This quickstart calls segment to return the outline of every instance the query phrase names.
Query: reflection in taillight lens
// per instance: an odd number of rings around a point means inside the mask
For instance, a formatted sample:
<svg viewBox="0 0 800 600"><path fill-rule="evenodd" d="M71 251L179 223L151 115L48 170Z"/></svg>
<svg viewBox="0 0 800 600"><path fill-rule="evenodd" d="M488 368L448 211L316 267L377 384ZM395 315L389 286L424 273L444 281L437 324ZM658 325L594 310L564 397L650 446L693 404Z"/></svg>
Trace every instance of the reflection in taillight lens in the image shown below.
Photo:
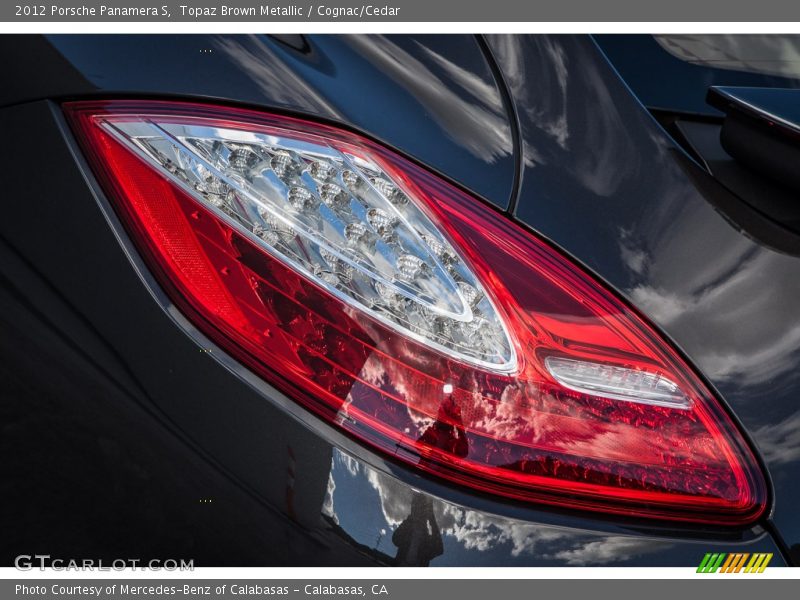
<svg viewBox="0 0 800 600"><path fill-rule="evenodd" d="M554 248L477 200L394 153L358 135L321 124L246 110L181 103L114 101L66 104L66 111L94 169L146 259L176 304L213 340L296 401L360 439L420 469L488 493L559 506L646 517L740 525L754 521L765 510L765 484L751 451L713 395L671 347L632 310Z"/></svg>

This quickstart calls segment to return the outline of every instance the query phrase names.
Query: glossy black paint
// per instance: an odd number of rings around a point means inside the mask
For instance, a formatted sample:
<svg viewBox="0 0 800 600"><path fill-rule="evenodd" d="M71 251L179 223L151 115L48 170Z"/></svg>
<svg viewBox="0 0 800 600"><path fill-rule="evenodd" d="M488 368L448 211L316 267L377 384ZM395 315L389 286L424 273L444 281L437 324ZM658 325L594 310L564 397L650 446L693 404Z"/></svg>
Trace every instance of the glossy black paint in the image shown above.
<svg viewBox="0 0 800 600"><path fill-rule="evenodd" d="M797 193L782 181L754 170L749 164L738 161L726 151L721 142L723 127L719 124L677 119L673 124L673 130L682 143L713 177L708 196L721 211L742 231L762 244L786 254L800 256L800 206L797 202ZM704 177L696 180L698 187L705 190L708 178ZM725 187L732 194L718 194L719 184ZM796 154L793 148L792 155Z"/></svg>
<svg viewBox="0 0 800 600"><path fill-rule="evenodd" d="M179 96L240 103L303 114L353 127L387 142L504 208L511 194L514 169L513 143L503 99L483 52L473 36L316 36L303 38L307 45L268 36L168 35L148 36L61 35L38 38L7 36L0 41L0 53L15 56L9 77L16 84L0 89L0 105L35 99L118 95Z"/></svg>
<svg viewBox="0 0 800 600"><path fill-rule="evenodd" d="M766 462L775 488L772 524L789 547L800 548L800 520L796 510L800 497L800 330L800 258L777 251L745 234L727 212L737 210L737 200L681 151L620 80L591 39L568 36L490 37L489 42L511 85L511 92L520 110L525 165L516 216L560 246L597 273L668 334L716 388L745 427Z"/></svg>
<svg viewBox="0 0 800 600"><path fill-rule="evenodd" d="M594 35L598 45L643 104L653 109L665 109L675 112L706 116L719 116L723 114L706 102L706 92L710 86L739 86L773 88L800 88L800 65L793 50L800 46L800 37L795 35L732 35L680 36L662 36L664 43L660 44L650 35L616 35ZM667 50L671 38L699 38L708 48L718 44L718 58L729 60L705 61L698 56L692 61L682 59Z"/></svg>
<svg viewBox="0 0 800 600"><path fill-rule="evenodd" d="M743 112L754 118L764 121L765 125L769 123L778 130L780 134L788 136L800 134L800 90L794 89L714 86L708 89L707 103L728 114L732 111Z"/></svg>
<svg viewBox="0 0 800 600"><path fill-rule="evenodd" d="M216 69L181 63L183 82L144 69L129 53L157 38L161 53L184 49L186 35L123 39L115 52L113 38L59 38L50 41L65 54L41 58L41 72L64 67L64 55L86 84L14 81L18 94L0 112L0 130L15 144L0 144L0 159L6 167L4 217L0 222L0 378L4 456L15 457L1 462L0 560L8 565L18 553L48 553L55 556L194 558L197 565L402 564L400 526L425 528L433 522L443 540L440 550L432 539L427 554L431 565L696 565L707 551L777 552L773 565L785 561L772 534L760 526L744 531L654 524L547 510L482 496L432 480L370 452L308 414L226 356L191 327L154 284L78 152L56 104L35 99L101 95L110 91L158 94L170 90L201 99L211 71L223 82L231 70L227 59ZM525 128L526 155L561 160L565 170L552 162L525 163L519 214L556 239L625 291L638 280L627 274L616 244L623 239L644 253L661 286L681 279L674 244L698 243L693 236L705 227L723 242L741 238L711 207L671 157L673 151L624 90L588 38L494 39L489 42L507 76L523 125L540 116L545 137L536 139L535 128ZM427 144L435 136L422 104L408 103L403 117L422 129L397 135L400 147L496 201L510 196L514 166L499 158L493 163L471 158L472 175L461 178L467 167L439 161ZM475 56L475 39L446 35L436 39L309 38L309 45L374 55L376 48L437 48L440 56ZM260 95L237 100L315 114L302 90L254 85ZM377 71L355 60L359 71L317 77L329 103L344 83L377 77ZM98 71L88 71L92 50L126 61L110 86L98 92ZM549 119L559 101L574 106L561 120L582 147L567 153ZM642 181L649 166L664 168L648 206L630 206L648 184ZM267 53L249 63L249 78L270 77L282 61ZM588 93L600 89L592 103L607 113L596 127L571 95ZM540 78L533 93L509 65L515 60ZM479 71L450 69L455 88L482 79ZM626 114L626 140L613 140L621 116L609 118L615 101ZM391 142L377 115L356 126ZM715 262L707 273L692 271L695 285L715 286ZM733 246L719 260L731 269L745 261ZM794 269L766 254L768 273ZM664 219L677 221L678 240L664 233ZM597 197L603 167L616 174ZM419 66L408 55L392 50L400 66ZM778 472L789 476L797 464L772 461ZM599 256L590 261L583 240L592 237ZM612 220L639 229L622 238ZM272 49L282 42L247 37ZM493 169L504 173L495 179L478 180ZM740 402L745 413L769 413ZM559 64L572 68L567 84ZM448 106L447 94L431 101ZM468 94L463 115L477 96ZM595 201L595 212L580 213ZM598 215L603 200L609 213ZM599 156L589 144L606 149Z"/></svg>
<svg viewBox="0 0 800 600"><path fill-rule="evenodd" d="M800 178L796 167L800 160L800 90L773 88L750 88L710 87L707 98L708 102L726 114L720 136L722 147L742 165L757 172L794 192L800 191Z"/></svg>

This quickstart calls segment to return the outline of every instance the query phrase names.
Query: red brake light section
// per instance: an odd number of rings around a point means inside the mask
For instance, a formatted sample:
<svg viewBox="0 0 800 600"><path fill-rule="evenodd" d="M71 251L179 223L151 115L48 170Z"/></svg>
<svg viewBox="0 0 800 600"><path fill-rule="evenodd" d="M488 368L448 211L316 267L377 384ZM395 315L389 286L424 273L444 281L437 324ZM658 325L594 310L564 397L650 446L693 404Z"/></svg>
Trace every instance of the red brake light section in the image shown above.
<svg viewBox="0 0 800 600"><path fill-rule="evenodd" d="M752 452L719 402L668 343L637 314L561 253L491 208L389 150L358 135L307 121L246 110L183 103L110 101L66 104L66 112L93 168L144 257L174 302L208 337L290 397L358 439L424 471L483 492L557 506L651 518L733 525L753 523L765 510L766 485ZM174 121L184 118L212 127L252 132L290 131L360 148L415 200L465 259L495 303L513 342L517 360L514 372L501 372L461 361L347 304L312 279L270 254L232 222L211 211L191 193L100 126L104 117L133 113L157 120L165 115ZM677 401L652 401L647 394L665 384ZM643 390L640 398L615 392L617 384Z"/></svg>

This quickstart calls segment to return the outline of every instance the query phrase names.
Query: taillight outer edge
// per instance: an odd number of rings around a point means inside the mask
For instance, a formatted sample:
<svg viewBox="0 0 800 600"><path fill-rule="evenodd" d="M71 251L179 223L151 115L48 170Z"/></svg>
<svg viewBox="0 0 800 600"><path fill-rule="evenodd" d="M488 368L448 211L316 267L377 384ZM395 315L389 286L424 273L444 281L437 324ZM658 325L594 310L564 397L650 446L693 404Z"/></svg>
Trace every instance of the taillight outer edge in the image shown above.
<svg viewBox="0 0 800 600"><path fill-rule="evenodd" d="M726 440L739 446L740 457L745 459L743 466L751 480L752 493L761 500L749 510L740 514L722 515L717 524L737 526L750 525L764 515L769 505L770 489L763 464L751 441L731 410L709 383L673 341L655 326L623 297L566 252L527 227L515 225L534 238L538 244L567 263L571 269L587 279L592 285L599 286L636 317L645 331L654 330L658 340L669 348L705 389L712 399L712 408L720 409L729 422L723 424L728 428L733 425L733 431L726 431ZM138 101L90 101L86 102L70 102L63 105L68 120L104 190L115 199L120 193L102 158L96 153L86 128L86 115L113 109L122 104L129 108L143 107L151 111L155 104L170 111L201 110L213 116L221 107L206 104ZM193 314L189 321L198 320L215 331L210 337L247 366L272 382L275 374L231 341L188 302L172 284L169 274L158 266L158 280L182 311ZM573 498L569 507L620 515L678 521L715 523L708 515L677 515L634 506L616 506L587 502L583 507L581 501ZM513 499L560 506L564 499L535 494L527 490L521 494L510 493L508 488L498 483L496 493ZM394 164L398 158L417 169L425 169L361 134L354 134L365 139ZM318 127L329 128L339 133L347 130L338 126L317 123L292 116L286 118L310 128ZM134 240L140 240L145 234L136 225L136 219L124 210L123 221L127 228L136 230ZM240 117L268 118L281 116L236 108ZM296 399L307 394L290 383L284 382L283 391ZM310 399L300 404L322 416L330 418ZM494 213L498 212L495 207L466 192L475 201ZM160 262L150 251L145 251L149 258L145 261L152 268ZM457 483L463 483L463 478L454 479L449 473L430 471ZM110 203L118 212L125 207L125 202L116 201ZM383 449L396 459L398 453ZM401 462L414 463L401 457ZM361 437L355 436L356 441L363 441ZM142 243L136 246L142 251Z"/></svg>

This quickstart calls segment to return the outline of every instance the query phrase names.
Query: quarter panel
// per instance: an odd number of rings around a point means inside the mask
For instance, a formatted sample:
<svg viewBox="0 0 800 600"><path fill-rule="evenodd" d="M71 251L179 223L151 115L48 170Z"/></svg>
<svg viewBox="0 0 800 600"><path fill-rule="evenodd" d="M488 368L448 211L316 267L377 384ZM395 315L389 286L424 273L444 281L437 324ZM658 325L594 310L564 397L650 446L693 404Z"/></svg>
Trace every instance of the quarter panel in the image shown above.
<svg viewBox="0 0 800 600"><path fill-rule="evenodd" d="M775 488L772 522L794 553L800 545L800 520L795 509L800 498L800 369L800 258L776 251L748 237L726 212L736 200L679 150L620 80L590 38L573 36L494 36L489 41L508 80L521 117L524 169L516 217L557 244L600 276L667 333L715 387L741 421L766 463Z"/></svg>

